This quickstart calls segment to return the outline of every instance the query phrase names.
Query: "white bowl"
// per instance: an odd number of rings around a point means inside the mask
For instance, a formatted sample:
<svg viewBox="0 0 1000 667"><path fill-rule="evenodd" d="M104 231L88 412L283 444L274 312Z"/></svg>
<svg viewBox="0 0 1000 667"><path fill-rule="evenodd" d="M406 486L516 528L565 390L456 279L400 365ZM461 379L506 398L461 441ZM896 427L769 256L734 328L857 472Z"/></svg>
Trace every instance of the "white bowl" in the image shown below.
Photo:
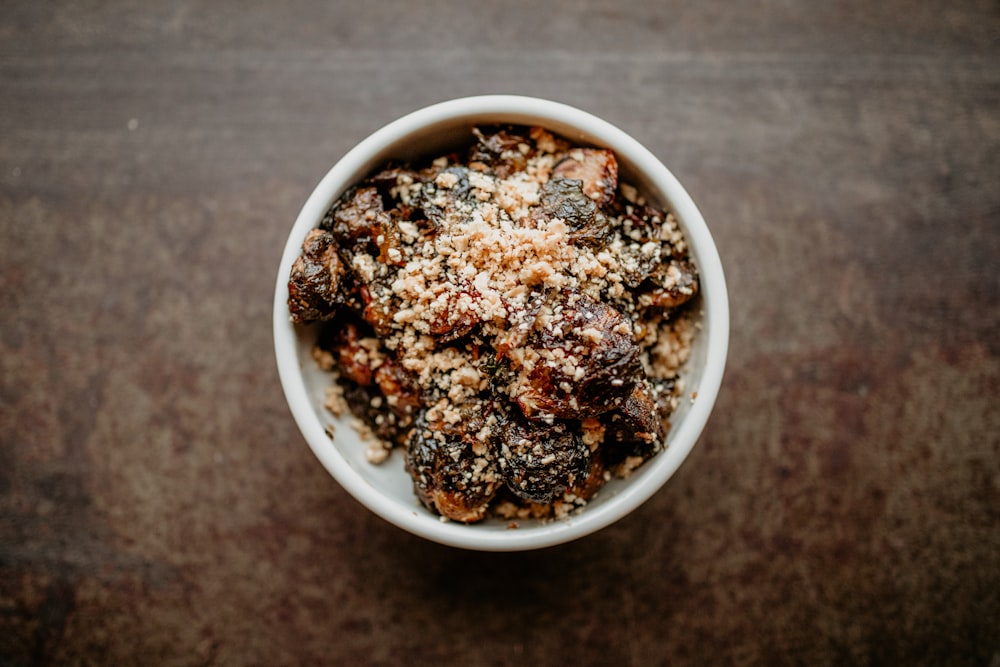
<svg viewBox="0 0 1000 667"><path fill-rule="evenodd" d="M486 551L516 551L552 546L590 534L620 519L651 497L676 471L696 443L709 416L720 386L728 349L729 325L728 298L722 266L707 225L686 191L666 167L633 138L603 120L575 108L551 101L517 96L482 96L451 100L415 111L379 129L347 153L324 177L304 205L287 239L277 276L273 318L275 348L279 373L289 407L306 441L327 470L357 500L384 519L412 533L446 545ZM632 183L652 202L675 212L700 274L700 330L683 374L686 395L695 393L695 400L683 400L671 418L666 450L655 456L627 479L612 479L582 511L566 519L543 522L522 519L516 529L507 528L507 521L492 519L473 525L445 522L424 508L416 497L410 477L404 470L403 453L397 449L387 462L375 466L365 459L365 447L346 419L337 420L323 406L325 390L331 377L317 368L311 356L316 328L291 324L286 303L288 274L306 233L317 226L330 206L346 189L389 160L407 160L443 154L469 139L473 125L501 123L542 126L575 142L610 148L618 158L622 181ZM330 423L336 428L334 440L324 430Z"/></svg>

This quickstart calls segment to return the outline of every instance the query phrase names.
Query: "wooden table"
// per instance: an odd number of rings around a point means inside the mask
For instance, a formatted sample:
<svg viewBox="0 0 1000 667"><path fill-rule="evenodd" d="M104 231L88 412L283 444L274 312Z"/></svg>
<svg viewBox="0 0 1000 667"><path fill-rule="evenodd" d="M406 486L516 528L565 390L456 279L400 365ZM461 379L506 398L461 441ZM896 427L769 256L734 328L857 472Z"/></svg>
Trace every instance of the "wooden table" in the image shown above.
<svg viewBox="0 0 1000 667"><path fill-rule="evenodd" d="M0 664L153 665L451 664L455 665L998 664L1000 653L1000 14L995 2L648 2L363 3L226 1L40 3L12 0L0 17ZM434 101L484 92L522 93L568 102L605 118L643 141L686 184L714 233L730 283L733 324L728 372L712 420L689 460L658 495L619 524L575 543L538 552L504 555L461 552L411 537L364 510L320 467L295 427L277 381L269 322L275 271L290 224L317 180L352 145L387 121Z"/></svg>

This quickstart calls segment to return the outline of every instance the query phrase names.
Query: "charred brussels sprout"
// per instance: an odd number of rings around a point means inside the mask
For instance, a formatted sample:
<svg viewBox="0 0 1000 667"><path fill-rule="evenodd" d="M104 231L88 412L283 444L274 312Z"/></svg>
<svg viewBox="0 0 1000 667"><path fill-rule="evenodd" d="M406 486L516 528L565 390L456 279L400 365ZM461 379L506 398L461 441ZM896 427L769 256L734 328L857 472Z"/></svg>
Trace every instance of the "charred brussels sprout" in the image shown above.
<svg viewBox="0 0 1000 667"><path fill-rule="evenodd" d="M468 415L468 418L451 425L443 420L428 421L425 414L418 417L407 444L406 466L413 480L416 493L425 506L452 520L467 523L481 520L501 483L496 460L489 446L476 436L483 423L482 415Z"/></svg>
<svg viewBox="0 0 1000 667"><path fill-rule="evenodd" d="M513 409L500 423L494 443L500 471L506 486L517 496L528 501L545 504L563 496L566 491L585 484L590 476L592 465L592 453L575 430L565 422L558 422L551 425L524 420Z"/></svg>

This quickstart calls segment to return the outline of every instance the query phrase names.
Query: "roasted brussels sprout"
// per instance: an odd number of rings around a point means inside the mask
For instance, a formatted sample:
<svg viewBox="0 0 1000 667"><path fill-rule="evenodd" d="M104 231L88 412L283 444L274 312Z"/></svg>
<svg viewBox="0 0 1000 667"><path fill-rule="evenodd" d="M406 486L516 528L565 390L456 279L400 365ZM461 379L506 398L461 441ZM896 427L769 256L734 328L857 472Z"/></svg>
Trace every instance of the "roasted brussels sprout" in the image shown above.
<svg viewBox="0 0 1000 667"><path fill-rule="evenodd" d="M557 164L553 171L553 179L578 179L581 183L583 193L601 207L609 205L614 198L618 185L618 163L612 151L604 149L581 148L570 151L569 155Z"/></svg>
<svg viewBox="0 0 1000 667"><path fill-rule="evenodd" d="M607 217L600 210L594 200L584 192L582 180L553 176L542 186L540 194L540 212L545 219L559 218L563 220L570 229L569 237L577 242L593 245L603 244L610 231Z"/></svg>
<svg viewBox="0 0 1000 667"><path fill-rule="evenodd" d="M575 487L583 487L590 477L592 466L592 452L583 442L573 425L563 422L548 424L524 420L515 409L508 412L495 429L494 447L500 471L506 485L516 496L529 501L545 504L553 501Z"/></svg>
<svg viewBox="0 0 1000 667"><path fill-rule="evenodd" d="M532 334L524 346L528 354L523 355L518 379L514 383L512 396L527 417L534 419L576 419L600 415L619 406L630 393L643 372L639 349L633 338L628 321L614 307L581 294L567 291L561 294L549 323Z"/></svg>
<svg viewBox="0 0 1000 667"><path fill-rule="evenodd" d="M406 466L413 480L416 493L425 506L449 519L465 523L475 522L483 518L492 499L502 484L496 459L490 446L476 436L483 421L481 415L470 415L465 419L452 424L440 419L428 421L424 412L417 420L411 432L407 445Z"/></svg>
<svg viewBox="0 0 1000 667"><path fill-rule="evenodd" d="M345 270L337 252L338 245L330 233L320 229L314 229L307 234L302 245L301 253L294 262L288 283L289 296L288 301L289 311L293 320L298 323L307 323L331 319L336 314L338 305L344 302L344 296L341 288Z"/></svg>

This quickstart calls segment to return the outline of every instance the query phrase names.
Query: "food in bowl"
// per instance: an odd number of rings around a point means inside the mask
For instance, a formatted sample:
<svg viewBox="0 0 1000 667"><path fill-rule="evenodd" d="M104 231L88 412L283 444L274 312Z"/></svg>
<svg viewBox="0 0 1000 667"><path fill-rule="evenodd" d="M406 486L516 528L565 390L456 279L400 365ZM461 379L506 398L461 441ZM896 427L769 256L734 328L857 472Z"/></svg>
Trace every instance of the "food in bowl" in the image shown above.
<svg viewBox="0 0 1000 667"><path fill-rule="evenodd" d="M651 206L633 186L619 182L617 160L611 150L577 145L540 127L475 127L467 151L440 156L426 163L388 164L344 193L305 239L288 278L288 308L294 323L321 323L313 358L333 376L326 406L336 414L353 413L370 443L368 459L377 465L396 447L402 448L416 495L428 509L456 522L473 523L488 517L562 517L585 506L611 476L626 476L661 450L684 383L680 373L697 329L690 307L700 279L673 214Z"/></svg>

